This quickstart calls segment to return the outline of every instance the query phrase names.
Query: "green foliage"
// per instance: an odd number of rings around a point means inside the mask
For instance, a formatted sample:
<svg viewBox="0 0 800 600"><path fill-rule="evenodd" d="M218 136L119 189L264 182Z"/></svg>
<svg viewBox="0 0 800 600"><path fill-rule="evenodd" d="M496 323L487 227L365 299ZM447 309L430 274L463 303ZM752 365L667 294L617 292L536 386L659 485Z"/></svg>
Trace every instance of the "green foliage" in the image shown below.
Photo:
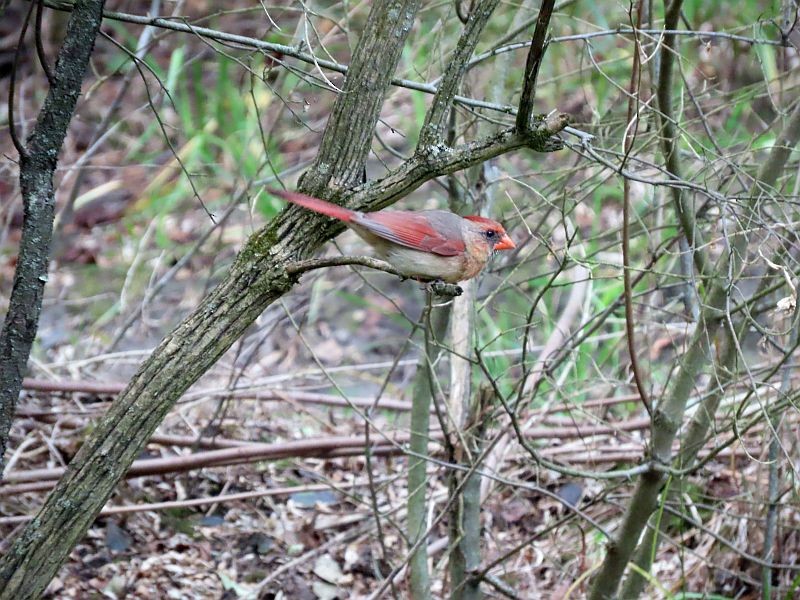
<svg viewBox="0 0 800 600"><path fill-rule="evenodd" d="M791 600L795 598L795 595L798 589L800 589L800 574L798 574L793 580L788 588L784 597L784 600Z"/></svg>
<svg viewBox="0 0 800 600"><path fill-rule="evenodd" d="M252 87L251 93L243 93L242 67L246 66L249 72L258 73L263 70L264 60L256 57L246 63L222 53L217 53L213 62L201 61L187 55L185 47L179 47L171 54L167 71L162 71L157 63L150 66L155 74L163 83L169 94L155 107L164 126L152 121L144 130L126 160L163 165L143 190L136 206L139 213L145 217L161 216L175 212L177 208L198 195L209 210L228 201L228 195L244 182L254 180L263 175L269 157L272 169L279 170L283 167L275 138L263 136L263 127L259 122L277 97L258 80ZM253 206L263 217L269 219L281 208L278 202L263 195L258 191ZM165 156L163 148L163 137L165 130L170 139L171 151Z"/></svg>

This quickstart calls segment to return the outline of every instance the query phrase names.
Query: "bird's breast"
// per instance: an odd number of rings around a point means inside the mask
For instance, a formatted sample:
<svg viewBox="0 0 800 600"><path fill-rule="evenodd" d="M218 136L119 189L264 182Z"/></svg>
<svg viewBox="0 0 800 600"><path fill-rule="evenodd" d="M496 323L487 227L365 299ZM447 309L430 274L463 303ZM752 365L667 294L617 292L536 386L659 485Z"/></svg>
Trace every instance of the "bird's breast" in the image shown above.
<svg viewBox="0 0 800 600"><path fill-rule="evenodd" d="M393 244L389 244L382 252L386 261L393 265L397 270L408 276L428 280L440 280L450 283L456 283L474 276L465 273L465 255L443 256L427 252L416 250Z"/></svg>

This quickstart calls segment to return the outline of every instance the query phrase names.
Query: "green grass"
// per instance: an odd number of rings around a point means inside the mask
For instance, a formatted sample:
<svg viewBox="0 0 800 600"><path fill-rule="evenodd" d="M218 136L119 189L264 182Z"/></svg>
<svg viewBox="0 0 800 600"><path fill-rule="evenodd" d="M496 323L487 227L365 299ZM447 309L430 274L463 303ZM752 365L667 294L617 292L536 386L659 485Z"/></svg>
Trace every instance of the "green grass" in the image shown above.
<svg viewBox="0 0 800 600"><path fill-rule="evenodd" d="M141 133L125 159L129 163L160 164L142 192L135 208L139 216L147 219L173 213L186 202L195 202L198 195L210 211L227 203L233 190L264 175L268 155L275 171L283 169L284 165L276 138L264 136L264 129L259 123L276 97L262 82L256 80L248 94L241 91L249 85L242 73L243 62L254 74L263 70L263 59L258 56L237 60L219 53L210 61L191 60L184 47L178 47L171 55L167 68L163 69L155 62L150 63L153 72L164 84L169 93L155 108L163 124L163 128L153 118ZM257 193L254 205L263 218L270 219L281 207L274 201ZM165 156L165 131L169 138L172 150ZM151 96L155 97L159 87L150 81Z"/></svg>

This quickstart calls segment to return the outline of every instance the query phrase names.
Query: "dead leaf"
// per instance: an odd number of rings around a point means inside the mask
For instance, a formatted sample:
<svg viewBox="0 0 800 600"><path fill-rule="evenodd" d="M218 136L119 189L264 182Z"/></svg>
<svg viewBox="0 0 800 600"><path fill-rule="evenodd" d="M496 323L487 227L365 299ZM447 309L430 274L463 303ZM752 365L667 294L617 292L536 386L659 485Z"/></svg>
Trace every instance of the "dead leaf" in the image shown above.
<svg viewBox="0 0 800 600"><path fill-rule="evenodd" d="M319 578L332 584L338 584L343 577L343 573L339 565L330 555L326 553L318 557L315 563L313 571Z"/></svg>

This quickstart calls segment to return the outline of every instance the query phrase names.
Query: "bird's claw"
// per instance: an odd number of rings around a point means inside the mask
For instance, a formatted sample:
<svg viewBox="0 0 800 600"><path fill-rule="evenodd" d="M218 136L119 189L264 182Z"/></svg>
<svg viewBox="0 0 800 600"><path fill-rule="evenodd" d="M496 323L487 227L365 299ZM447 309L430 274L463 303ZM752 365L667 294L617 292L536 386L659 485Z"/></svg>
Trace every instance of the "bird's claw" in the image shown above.
<svg viewBox="0 0 800 600"><path fill-rule="evenodd" d="M428 288L436 295L453 297L462 295L463 290L459 285L445 283L444 281L436 280L428 284Z"/></svg>

